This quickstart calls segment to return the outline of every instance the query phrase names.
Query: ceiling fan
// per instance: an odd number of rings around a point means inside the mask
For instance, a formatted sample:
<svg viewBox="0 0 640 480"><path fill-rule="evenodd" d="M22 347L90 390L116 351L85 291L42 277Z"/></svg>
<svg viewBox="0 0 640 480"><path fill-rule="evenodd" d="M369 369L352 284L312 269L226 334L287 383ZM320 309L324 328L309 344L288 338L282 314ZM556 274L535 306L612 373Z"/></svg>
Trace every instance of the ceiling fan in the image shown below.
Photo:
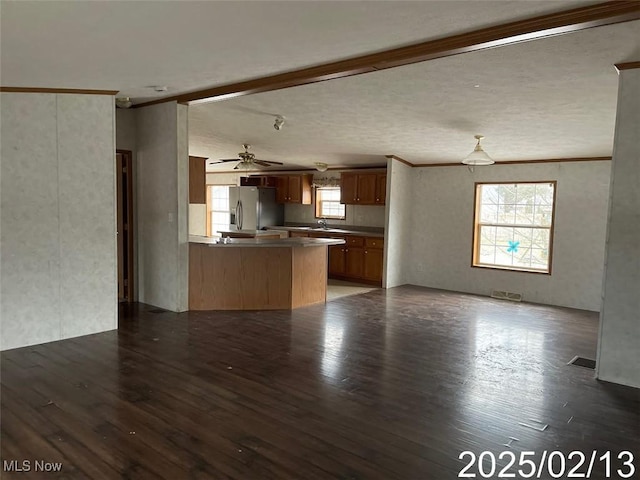
<svg viewBox="0 0 640 480"><path fill-rule="evenodd" d="M283 165L283 163L279 162L256 159L255 154L248 152L251 147L249 144L243 144L244 152L238 152L238 158L232 159L220 159L219 162L231 162L235 161L240 162L233 169L245 168L249 168L253 165L258 165L264 167L268 167L272 165Z"/></svg>

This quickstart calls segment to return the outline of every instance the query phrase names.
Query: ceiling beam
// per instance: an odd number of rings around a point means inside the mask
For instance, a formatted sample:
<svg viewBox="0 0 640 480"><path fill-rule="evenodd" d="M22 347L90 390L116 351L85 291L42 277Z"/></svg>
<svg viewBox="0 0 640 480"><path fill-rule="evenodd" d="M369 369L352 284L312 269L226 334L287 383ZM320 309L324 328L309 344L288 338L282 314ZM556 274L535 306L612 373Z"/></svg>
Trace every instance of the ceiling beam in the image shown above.
<svg viewBox="0 0 640 480"><path fill-rule="evenodd" d="M623 70L632 69L636 69L640 68L640 61L633 61L635 62L620 63L615 65L616 70L619 72Z"/></svg>
<svg viewBox="0 0 640 480"><path fill-rule="evenodd" d="M640 2L636 0L621 0L601 3L512 22L411 45L278 74L149 101L135 106L139 107L172 101L193 104L224 100L235 97L304 85L397 67L454 55L514 44L522 42L575 32L590 28L636 20L640 19Z"/></svg>

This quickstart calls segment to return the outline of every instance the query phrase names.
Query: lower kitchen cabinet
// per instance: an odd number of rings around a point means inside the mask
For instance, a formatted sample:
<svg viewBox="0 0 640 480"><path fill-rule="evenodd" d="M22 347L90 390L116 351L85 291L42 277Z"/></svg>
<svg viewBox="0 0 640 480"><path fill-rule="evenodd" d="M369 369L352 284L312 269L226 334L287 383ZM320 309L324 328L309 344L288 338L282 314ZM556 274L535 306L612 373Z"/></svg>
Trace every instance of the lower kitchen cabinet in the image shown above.
<svg viewBox="0 0 640 480"><path fill-rule="evenodd" d="M345 245L335 245L333 246L329 246L329 258L328 273L330 277L339 276L344 276L345 272Z"/></svg>
<svg viewBox="0 0 640 480"><path fill-rule="evenodd" d="M342 279L376 284L381 286L383 267L383 255L384 239L375 237L362 237L350 235L345 237L345 245L329 246L329 262L328 273L330 277ZM319 236L317 233L312 236Z"/></svg>
<svg viewBox="0 0 640 480"><path fill-rule="evenodd" d="M382 281L383 254L383 249L368 248L364 250L364 260L363 277L368 280Z"/></svg>
<svg viewBox="0 0 640 480"><path fill-rule="evenodd" d="M360 247L347 247L345 250L346 255L345 258L345 275L349 277L356 278L363 278L364 274L364 248Z"/></svg>

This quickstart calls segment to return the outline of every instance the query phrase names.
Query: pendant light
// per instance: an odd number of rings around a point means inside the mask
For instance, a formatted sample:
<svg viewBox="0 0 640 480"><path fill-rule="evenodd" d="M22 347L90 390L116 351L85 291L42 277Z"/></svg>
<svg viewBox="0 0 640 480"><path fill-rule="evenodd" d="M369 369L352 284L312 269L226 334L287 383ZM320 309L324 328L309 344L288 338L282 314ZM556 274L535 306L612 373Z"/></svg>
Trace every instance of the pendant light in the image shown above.
<svg viewBox="0 0 640 480"><path fill-rule="evenodd" d="M462 163L471 166L477 166L490 165L495 163L493 159L484 151L481 145L481 140L485 137L481 135L476 135L474 136L477 140L477 143L474 149L467 157L462 160Z"/></svg>

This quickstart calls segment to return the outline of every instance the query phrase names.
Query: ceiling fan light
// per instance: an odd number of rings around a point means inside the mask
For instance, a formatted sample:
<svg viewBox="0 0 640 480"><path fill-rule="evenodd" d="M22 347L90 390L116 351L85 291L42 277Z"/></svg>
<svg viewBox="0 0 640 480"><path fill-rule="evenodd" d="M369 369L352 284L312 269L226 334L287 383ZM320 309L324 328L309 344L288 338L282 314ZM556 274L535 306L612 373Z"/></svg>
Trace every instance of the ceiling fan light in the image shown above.
<svg viewBox="0 0 640 480"><path fill-rule="evenodd" d="M480 143L484 137L481 135L475 135L476 140L477 138L477 143L473 151L466 157L462 161L463 164L473 166L481 166L494 164L495 162L483 149Z"/></svg>
<svg viewBox="0 0 640 480"><path fill-rule="evenodd" d="M328 164L327 163L319 162L315 162L315 166L317 171L321 172L325 172L328 168Z"/></svg>
<svg viewBox="0 0 640 480"><path fill-rule="evenodd" d="M131 107L132 105L132 101L131 103L130 97L119 97L115 99L115 101L116 107L126 109Z"/></svg>

